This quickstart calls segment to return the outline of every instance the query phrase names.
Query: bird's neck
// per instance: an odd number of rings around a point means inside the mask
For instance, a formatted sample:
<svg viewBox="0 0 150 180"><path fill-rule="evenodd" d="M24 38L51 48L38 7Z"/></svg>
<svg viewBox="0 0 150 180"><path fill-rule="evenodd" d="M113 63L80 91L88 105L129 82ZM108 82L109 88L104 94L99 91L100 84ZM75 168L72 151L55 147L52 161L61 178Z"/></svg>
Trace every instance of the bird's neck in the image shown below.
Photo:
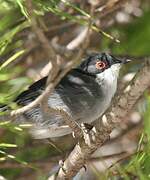
<svg viewBox="0 0 150 180"><path fill-rule="evenodd" d="M120 67L118 66L119 67L115 66L117 67L114 66L114 67L106 69L104 72L96 75L97 76L96 79L97 83L101 86L102 89L104 94L107 96L109 96L109 98L113 98L111 97L115 94L117 87L117 81L119 74Z"/></svg>

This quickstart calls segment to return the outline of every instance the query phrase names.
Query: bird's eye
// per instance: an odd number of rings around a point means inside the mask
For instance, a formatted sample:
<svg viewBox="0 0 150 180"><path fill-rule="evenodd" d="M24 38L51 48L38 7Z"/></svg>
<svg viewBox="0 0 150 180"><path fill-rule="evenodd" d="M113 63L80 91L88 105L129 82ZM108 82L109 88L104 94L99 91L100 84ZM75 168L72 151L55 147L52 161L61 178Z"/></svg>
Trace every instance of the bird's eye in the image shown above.
<svg viewBox="0 0 150 180"><path fill-rule="evenodd" d="M99 69L104 69L106 66L105 62L101 61L97 61L96 64L96 68Z"/></svg>

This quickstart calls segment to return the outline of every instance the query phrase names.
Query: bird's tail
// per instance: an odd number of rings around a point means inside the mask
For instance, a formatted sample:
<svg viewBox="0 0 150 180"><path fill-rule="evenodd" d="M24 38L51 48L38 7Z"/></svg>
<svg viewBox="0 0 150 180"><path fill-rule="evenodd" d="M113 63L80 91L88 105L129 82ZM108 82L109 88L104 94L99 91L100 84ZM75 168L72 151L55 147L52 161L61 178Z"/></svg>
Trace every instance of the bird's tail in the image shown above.
<svg viewBox="0 0 150 180"><path fill-rule="evenodd" d="M6 105L2 104L4 105L0 104L0 121L8 121L8 115L9 117L8 112L10 109L10 107Z"/></svg>
<svg viewBox="0 0 150 180"><path fill-rule="evenodd" d="M7 111L11 108L9 106L4 104L0 104L0 113L3 112Z"/></svg>

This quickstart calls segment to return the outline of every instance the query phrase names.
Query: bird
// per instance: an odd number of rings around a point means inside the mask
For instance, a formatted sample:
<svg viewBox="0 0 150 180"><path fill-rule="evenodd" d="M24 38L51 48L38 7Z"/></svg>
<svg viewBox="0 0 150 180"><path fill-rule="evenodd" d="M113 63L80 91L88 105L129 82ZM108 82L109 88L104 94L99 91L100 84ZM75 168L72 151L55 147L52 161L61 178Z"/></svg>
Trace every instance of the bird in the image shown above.
<svg viewBox="0 0 150 180"><path fill-rule="evenodd" d="M113 97L117 89L117 81L119 74L120 69L122 65L129 61L125 59L122 60L111 55L107 53L103 52L104 53L92 53L86 58L76 67L70 70L61 80L57 85L54 90L49 96L47 100L48 107L54 109L58 109L67 113L73 120L79 124L84 123L91 123L100 117L107 109L110 105ZM22 117L16 119L17 123L32 123L33 125L31 132L34 138L38 139L53 138L61 137L65 135L69 134L73 131L71 129L65 122L62 115L54 112L50 114L45 112L39 104L37 106L23 113ZM21 106L25 106L36 99L45 90L46 86L46 82L48 77L46 76L29 86L27 90L23 91L20 95L18 95L14 101L17 105Z"/></svg>

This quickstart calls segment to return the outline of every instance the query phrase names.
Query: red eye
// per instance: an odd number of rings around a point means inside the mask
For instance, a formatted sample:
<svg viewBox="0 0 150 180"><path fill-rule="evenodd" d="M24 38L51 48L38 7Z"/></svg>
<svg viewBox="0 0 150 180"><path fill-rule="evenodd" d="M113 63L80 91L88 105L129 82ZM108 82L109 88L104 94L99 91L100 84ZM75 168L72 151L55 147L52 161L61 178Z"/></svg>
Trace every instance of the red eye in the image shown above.
<svg viewBox="0 0 150 180"><path fill-rule="evenodd" d="M100 61L96 62L96 68L99 69L103 69L107 66L106 65L103 61Z"/></svg>

